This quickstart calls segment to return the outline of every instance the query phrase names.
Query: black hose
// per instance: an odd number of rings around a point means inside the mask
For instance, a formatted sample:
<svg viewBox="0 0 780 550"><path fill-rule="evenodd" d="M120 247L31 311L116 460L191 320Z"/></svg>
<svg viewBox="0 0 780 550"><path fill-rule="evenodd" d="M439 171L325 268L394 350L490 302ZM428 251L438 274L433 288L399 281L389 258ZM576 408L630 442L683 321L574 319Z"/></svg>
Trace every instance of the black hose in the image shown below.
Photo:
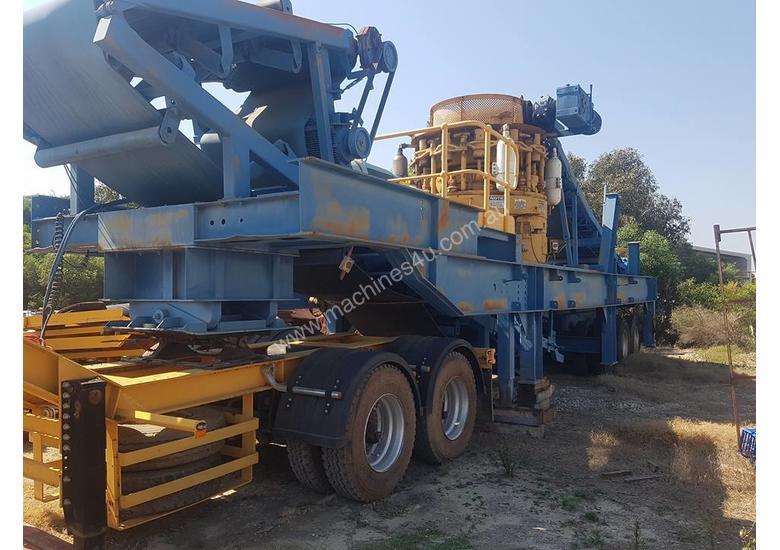
<svg viewBox="0 0 780 550"><path fill-rule="evenodd" d="M67 246L69 240L74 228L81 219L86 215L100 210L106 208L117 206L129 202L126 198L108 203L95 205L76 214L61 237L49 275L43 302L42 321L40 335L40 339L43 340L46 328L49 320L54 310L53 305L53 298L59 293L61 286L62 262ZM57 230L55 225L55 244L57 239ZM59 282L57 282L58 276L59 272Z"/></svg>

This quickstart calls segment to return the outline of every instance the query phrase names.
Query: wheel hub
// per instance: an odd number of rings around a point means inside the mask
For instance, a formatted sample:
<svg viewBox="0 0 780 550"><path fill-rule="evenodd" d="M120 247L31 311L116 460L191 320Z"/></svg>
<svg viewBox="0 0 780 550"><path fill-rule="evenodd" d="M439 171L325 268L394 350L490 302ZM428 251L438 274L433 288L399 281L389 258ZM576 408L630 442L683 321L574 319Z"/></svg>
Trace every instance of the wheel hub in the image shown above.
<svg viewBox="0 0 780 550"><path fill-rule="evenodd" d="M442 426L445 437L450 440L454 440L461 436L465 428L466 420L469 413L469 401L467 387L465 381L459 377L455 377L448 382L445 388L443 396L442 417Z"/></svg>
<svg viewBox="0 0 780 550"><path fill-rule="evenodd" d="M405 423L402 406L398 397L392 394L384 394L375 401L366 421L364 432L364 443L366 456L368 464L374 471L383 472L391 468L402 453Z"/></svg>

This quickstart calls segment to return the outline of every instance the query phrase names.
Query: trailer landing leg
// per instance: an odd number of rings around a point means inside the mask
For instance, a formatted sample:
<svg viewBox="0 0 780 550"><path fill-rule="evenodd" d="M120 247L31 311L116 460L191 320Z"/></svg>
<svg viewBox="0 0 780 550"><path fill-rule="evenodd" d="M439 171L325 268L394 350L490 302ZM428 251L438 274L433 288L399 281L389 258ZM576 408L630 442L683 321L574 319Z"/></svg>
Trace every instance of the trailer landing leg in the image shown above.
<svg viewBox="0 0 780 550"><path fill-rule="evenodd" d="M105 382L98 378L64 381L61 385L62 430L62 501L66 524L74 539L74 547L80 550L102 550L105 546L105 535L107 528L106 510L105 415Z"/></svg>

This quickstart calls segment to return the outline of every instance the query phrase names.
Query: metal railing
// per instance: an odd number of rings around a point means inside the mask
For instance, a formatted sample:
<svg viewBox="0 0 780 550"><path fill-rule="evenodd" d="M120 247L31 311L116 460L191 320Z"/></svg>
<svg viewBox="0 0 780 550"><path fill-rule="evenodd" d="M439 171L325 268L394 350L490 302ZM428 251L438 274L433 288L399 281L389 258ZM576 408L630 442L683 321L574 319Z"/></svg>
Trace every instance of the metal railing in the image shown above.
<svg viewBox="0 0 780 550"><path fill-rule="evenodd" d="M430 173L409 175L410 176L392 178L388 181L409 185L416 181L431 181L430 192L445 198L448 196L448 182L451 177L473 175L483 180L482 209L487 211L490 207L490 184L496 184L497 188L503 187L503 215L509 216L510 175L510 155L505 156L503 170L504 178L492 174L491 148L495 146L499 140L504 142L515 158L515 178L519 174L520 162L520 152L529 153L534 151L533 147L523 143L518 143L496 131L490 125L477 121L472 120L441 124L442 125L385 134L376 136L375 140L384 140L402 137L418 139L438 137L441 142L428 153L432 161L432 169ZM465 168L449 170L449 156L452 151L450 140L450 132L457 129L480 129L484 132L483 147L483 169ZM435 165L433 161L437 156L442 170L433 171ZM442 181L440 189L436 189L438 180ZM461 146L456 145L458 152Z"/></svg>

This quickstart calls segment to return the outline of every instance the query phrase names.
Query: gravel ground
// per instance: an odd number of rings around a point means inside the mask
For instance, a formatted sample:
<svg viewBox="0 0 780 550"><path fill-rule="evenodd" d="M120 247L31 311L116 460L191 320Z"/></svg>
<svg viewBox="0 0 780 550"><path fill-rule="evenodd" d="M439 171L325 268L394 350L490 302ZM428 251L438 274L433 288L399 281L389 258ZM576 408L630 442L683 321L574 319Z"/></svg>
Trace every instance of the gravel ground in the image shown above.
<svg viewBox="0 0 780 550"><path fill-rule="evenodd" d="M711 426L715 434L734 432L729 426L728 386L723 385L721 365L704 372L700 364L662 352L645 355L639 365L630 364L612 376L581 378L554 371L549 375L556 386L556 416L542 438L531 437L523 427L488 425L477 431L465 456L437 468L414 460L396 493L381 501L366 505L309 492L298 485L288 467L283 447L264 447L251 485L165 518L109 537L110 548L131 549L226 548L366 548L370 549L433 548L625 549L638 548L739 548L738 531L755 519L749 495L741 494L726 477L706 480L707 504L702 500L695 468L682 468L680 450L686 448L686 426ZM42 506L30 499L32 484L25 480L25 520L66 539L57 502ZM724 453L729 461L735 453L729 443L703 432L705 438L694 437L698 450L704 441L710 457ZM631 483L601 475L604 471L629 468L634 476L660 473L661 477ZM646 391L671 385L664 369L690 369L674 381L674 391L660 391L658 398ZM743 410L749 419L754 408L754 388L744 387ZM507 476L500 458L517 466L513 476ZM734 457L736 468L749 478L751 469Z"/></svg>

